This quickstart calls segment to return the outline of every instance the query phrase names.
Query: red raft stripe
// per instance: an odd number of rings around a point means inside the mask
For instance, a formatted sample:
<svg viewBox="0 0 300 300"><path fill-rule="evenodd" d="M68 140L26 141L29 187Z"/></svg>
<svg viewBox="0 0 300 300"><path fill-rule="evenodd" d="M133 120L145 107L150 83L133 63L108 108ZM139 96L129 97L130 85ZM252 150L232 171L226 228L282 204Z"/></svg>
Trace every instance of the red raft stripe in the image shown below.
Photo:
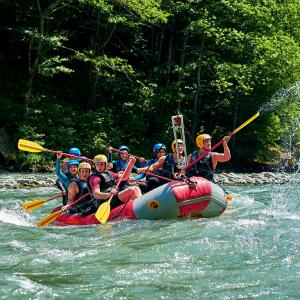
<svg viewBox="0 0 300 300"><path fill-rule="evenodd" d="M184 182L179 182L171 183L169 184L171 188L177 203L179 203L187 200L194 199L205 196L210 196L212 195L212 191L211 184L208 180L201 178L192 177L191 180L197 182L197 184L195 185L189 185Z"/></svg>
<svg viewBox="0 0 300 300"><path fill-rule="evenodd" d="M58 216L54 222L57 225L63 226L72 225L86 225L99 224L99 221L95 218L95 214L93 214L86 216L83 217L77 214L72 214L70 215L66 214L62 214Z"/></svg>
<svg viewBox="0 0 300 300"><path fill-rule="evenodd" d="M112 210L109 217L108 221L116 221L124 219L127 219L136 220L137 218L133 210L133 199L126 203L128 204L121 205ZM125 207L123 206L125 205ZM124 207L124 210L123 208Z"/></svg>
<svg viewBox="0 0 300 300"><path fill-rule="evenodd" d="M185 216L190 214L193 212L200 212L206 209L208 206L210 202L209 200L202 200L204 201L189 204L180 206L179 208L180 216Z"/></svg>

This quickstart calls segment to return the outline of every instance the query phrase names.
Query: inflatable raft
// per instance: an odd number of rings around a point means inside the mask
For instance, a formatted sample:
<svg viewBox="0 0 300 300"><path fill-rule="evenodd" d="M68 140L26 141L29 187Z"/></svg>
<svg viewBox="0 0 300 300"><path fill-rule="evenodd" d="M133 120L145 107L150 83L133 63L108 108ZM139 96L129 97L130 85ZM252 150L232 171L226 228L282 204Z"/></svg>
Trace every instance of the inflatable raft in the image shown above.
<svg viewBox="0 0 300 300"><path fill-rule="evenodd" d="M111 211L108 221L116 221L124 219L130 219L134 220L139 219L155 220L180 218L189 217L202 217L207 218L219 216L224 212L227 207L227 195L221 187L201 177L192 177L187 181L175 181L167 183L147 193L136 199L118 207ZM83 217L77 214L71 214L65 213L58 216L53 224L60 226L75 225L83 225L100 224L94 214Z"/></svg>

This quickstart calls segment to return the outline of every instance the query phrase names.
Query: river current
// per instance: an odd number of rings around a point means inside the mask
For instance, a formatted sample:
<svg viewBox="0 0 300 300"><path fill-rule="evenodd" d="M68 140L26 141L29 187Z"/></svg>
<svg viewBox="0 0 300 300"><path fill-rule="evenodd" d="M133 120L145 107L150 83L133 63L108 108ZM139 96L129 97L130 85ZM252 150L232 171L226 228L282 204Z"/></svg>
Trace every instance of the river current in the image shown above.
<svg viewBox="0 0 300 300"><path fill-rule="evenodd" d="M300 299L300 185L296 175L292 183L281 185L263 185L225 186L234 197L228 208L222 216L211 219L199 219L148 221L124 221L96 226L74 227L58 227L52 226L42 229L36 227L35 223L51 212L52 208L61 203L58 198L29 213L23 212L18 205L31 200L46 199L58 193L56 188L16 189L0 189L0 223L1 237L0 260L0 299L208 299Z"/></svg>

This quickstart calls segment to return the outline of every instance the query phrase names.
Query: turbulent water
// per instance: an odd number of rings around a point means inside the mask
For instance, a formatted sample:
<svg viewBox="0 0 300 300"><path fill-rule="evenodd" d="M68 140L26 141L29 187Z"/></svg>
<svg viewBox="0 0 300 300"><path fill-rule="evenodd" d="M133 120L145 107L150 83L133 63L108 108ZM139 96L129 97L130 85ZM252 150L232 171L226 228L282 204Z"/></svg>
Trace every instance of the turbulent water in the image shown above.
<svg viewBox="0 0 300 300"><path fill-rule="evenodd" d="M29 214L20 210L19 205L27 201L38 199L46 199L57 193L55 188L37 189L0 190L0 225L1 233L0 268L0 299L81 299L300 299L300 184L296 182L287 185L271 186L259 186L225 187L235 196L229 207L222 216L212 219L198 219L155 221L125 221L96 226L60 228L52 226L42 229L35 227L35 222L47 215L56 204L60 204L60 200L52 200Z"/></svg>

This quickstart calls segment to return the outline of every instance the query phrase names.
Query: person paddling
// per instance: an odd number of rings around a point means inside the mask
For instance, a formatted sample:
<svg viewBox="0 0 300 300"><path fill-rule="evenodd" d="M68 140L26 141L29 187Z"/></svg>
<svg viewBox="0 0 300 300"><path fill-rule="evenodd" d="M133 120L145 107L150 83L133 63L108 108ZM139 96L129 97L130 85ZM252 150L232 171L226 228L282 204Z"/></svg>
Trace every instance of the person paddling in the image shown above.
<svg viewBox="0 0 300 300"><path fill-rule="evenodd" d="M67 191L71 181L77 177L79 163L78 160L68 160L66 166L67 164L67 171L63 172L61 168L61 160L62 154L60 151L58 154L57 152L56 167L56 174L58 178L56 182L57 187L66 195L64 196L63 197L63 205L66 205L68 200L67 195Z"/></svg>
<svg viewBox="0 0 300 300"><path fill-rule="evenodd" d="M109 150L108 161L112 166L111 171L118 173L124 171L127 166L129 158L130 150L128 146L123 145L118 148L118 152L119 151L118 155L120 159L116 160L113 160L112 155L113 148L111 146L107 149ZM133 166L132 171L132 173L137 173L137 167L135 166ZM146 162L146 160L142 159L142 162Z"/></svg>
<svg viewBox="0 0 300 300"><path fill-rule="evenodd" d="M176 143L177 143L178 149L178 157L180 161L183 157L183 141L180 139L178 139L173 141L171 145L172 153L162 156L158 159L156 163L152 164L148 169L148 167L138 168L138 173L142 173L147 171L151 172L160 170L160 175L167 178L173 179L177 179L176 174L180 171L177 166L178 162L177 155ZM160 179L159 184L160 186L166 182Z"/></svg>
<svg viewBox="0 0 300 300"><path fill-rule="evenodd" d="M227 143L231 137L227 136L223 138L223 144L224 152L222 153L214 152L210 152L203 158L192 166L186 171L186 175L189 177L193 176L202 177L214 182L214 175L213 173L217 166L218 162L225 162L231 160L231 155L230 150ZM207 134L201 134L196 137L196 144L199 149L193 152L188 156L187 161L188 165L193 161L211 149L211 136Z"/></svg>
<svg viewBox="0 0 300 300"><path fill-rule="evenodd" d="M154 156L153 159L147 160L144 166L143 166L146 172L149 166L157 162L159 158L166 155L166 147L163 143L158 143L153 146L153 150L152 151ZM150 175L146 175L146 181L139 184L139 186L143 194L159 186L164 183L158 178ZM142 179L145 175L146 174L141 174L135 177L136 180ZM161 176L161 172L162 168L152 172L156 174Z"/></svg>
<svg viewBox="0 0 300 300"><path fill-rule="evenodd" d="M119 152L118 155L120 159L118 160L113 160L112 157L112 153L113 149L111 146L108 148L109 152L108 159L108 165L107 169L108 169L115 173L120 173L121 175L126 168L128 164L130 151L129 147L128 147L124 145L118 148ZM126 181L122 181L120 188L122 190L128 187L130 182ZM137 167L133 165L131 173L137 173ZM142 158L142 162L146 162L146 160Z"/></svg>
<svg viewBox="0 0 300 300"><path fill-rule="evenodd" d="M78 167L78 178L73 179L70 184L68 188L68 201L67 205L62 208L64 211L69 207L67 206L71 204L77 200L85 195L88 195L76 205L70 208L69 211L70 214L78 213L82 215L82 216L90 214L95 212L95 208L93 211L94 203L91 199L91 196L86 194L89 194L89 190L87 184L87 180L91 172L91 165L86 162L81 162Z"/></svg>
<svg viewBox="0 0 300 300"><path fill-rule="evenodd" d="M110 204L112 209L126 202L131 199L136 199L142 195L140 188L136 186L132 186L120 188L120 191L116 191L113 186L116 186L117 180L123 174L111 172L112 171L107 170L108 161L106 155L99 154L94 157L94 162L96 170L89 176L88 181L88 185L89 189L93 196L96 200L96 207L98 207L104 202L108 200L113 193L114 195ZM123 181L127 181L129 177L133 167L136 160L133 156L129 156L128 163L128 167L125 172L123 179Z"/></svg>

